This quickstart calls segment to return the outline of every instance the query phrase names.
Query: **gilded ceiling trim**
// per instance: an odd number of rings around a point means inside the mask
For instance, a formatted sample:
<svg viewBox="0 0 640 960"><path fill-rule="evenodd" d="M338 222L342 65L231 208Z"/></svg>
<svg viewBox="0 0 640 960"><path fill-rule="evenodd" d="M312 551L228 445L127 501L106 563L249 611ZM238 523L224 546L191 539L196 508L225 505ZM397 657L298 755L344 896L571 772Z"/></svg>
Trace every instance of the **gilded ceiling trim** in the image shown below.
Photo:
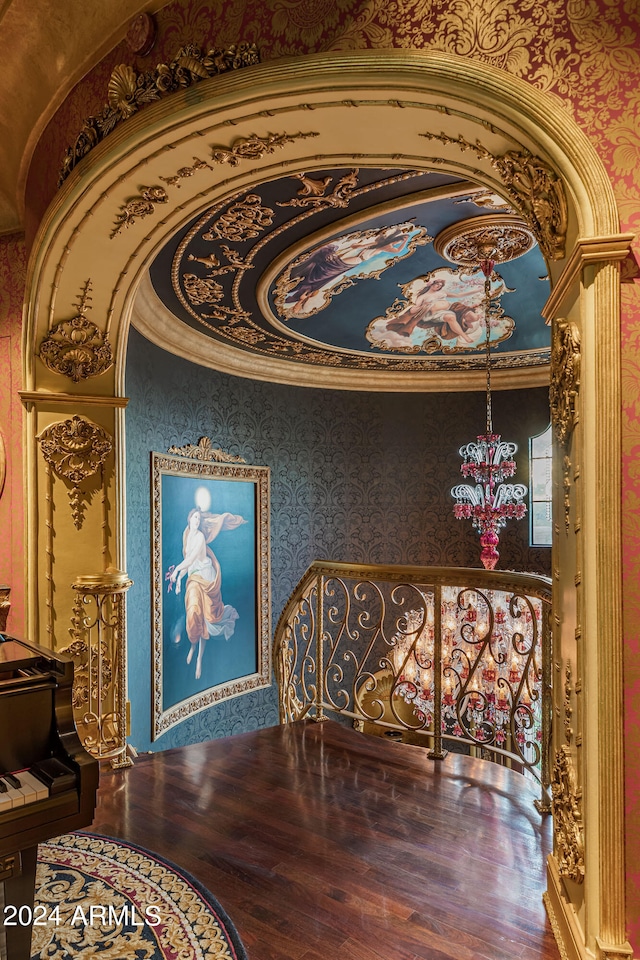
<svg viewBox="0 0 640 960"><path fill-rule="evenodd" d="M434 241L434 248L443 258L463 267L475 269L481 260L490 259L499 264L513 260L525 254L534 247L537 241L533 232L519 217L502 215L498 216L485 215L458 222L441 231Z"/></svg>
<svg viewBox="0 0 640 960"><path fill-rule="evenodd" d="M234 117L234 125L260 118L287 115L296 110L310 111L333 110L341 108L353 109L368 107L405 111L411 107L431 112L435 111L460 118L481 126L488 131L510 142L515 142L509 134L498 129L496 125L465 112L418 101L378 99L366 100L333 100L282 106L270 106L268 111L254 111L242 117ZM310 169L321 161L340 165L366 158L368 162L399 164L424 170L435 164L442 164L443 168L455 175L473 179L486 189L499 193L502 187L500 181L488 177L486 172L469 165L450 160L445 162L440 156L426 157L421 153L371 154L360 154L353 151L347 160L344 156L333 156L326 153L317 155L304 164L304 169ZM86 219L95 216L100 205L107 202L120 185L167 152L176 150L177 144L174 140L146 153L143 159L133 163L116 181L96 198L92 208L84 215L82 223L77 224L73 234L79 235ZM200 200L202 205L211 194L211 187L178 204L166 203L167 214L158 224L163 228L175 220L176 214L184 210L184 219L193 214L193 204ZM53 326L55 298L63 271L65 257L58 265L52 289L49 325ZM196 137L201 138L228 126L229 120L203 126L198 124ZM113 288L113 296L107 312L107 334L109 333L115 309L114 304L122 285L118 281ZM220 191L238 182L246 183L246 177L240 173L221 181L216 181L216 190ZM170 176L159 175L158 180L180 186L177 178L181 171L187 170L187 166L180 166L177 173ZM140 260L138 250L129 257L120 278L129 274L131 266ZM128 210L126 203L121 205L120 214L129 225L131 212L135 216L137 208ZM215 83L223 85L217 89L221 97L224 92L225 77L221 77ZM285 160L274 169L283 170L291 164L291 160ZM167 103L155 104L154 113L162 112ZM151 147L158 142L159 137L153 135L147 144ZM143 118L139 116L131 119L131 124L139 124ZM189 101L184 106L189 111L194 105ZM153 210L145 208L144 215L149 215ZM271 168L263 168L261 173L266 174ZM198 161L196 169L202 169L202 164ZM179 97L177 93L174 102L178 104ZM223 147L223 153L233 152ZM116 218L116 233L120 222ZM140 201L140 197L135 197L133 201ZM151 240L148 235L143 242ZM140 208L139 217L144 212ZM243 76L236 74L235 79ZM257 135L252 134L248 140Z"/></svg>
<svg viewBox="0 0 640 960"><path fill-rule="evenodd" d="M243 160L257 160L281 147L300 139L318 136L315 132L301 133L293 134L270 134L263 138L254 134L247 138L237 138L228 150L219 145L211 148L211 158L213 162L221 164L227 163L234 168ZM112 239L138 220L155 213L156 205L167 203L169 197L163 186L155 186L141 188L140 194L127 202L116 216L116 224L111 234ZM206 169L212 170L212 166L195 158L192 167L180 168L174 176L159 178L171 186L180 187L180 180L192 175L195 170ZM233 239L243 239L241 236Z"/></svg>
<svg viewBox="0 0 640 960"><path fill-rule="evenodd" d="M410 392L475 391L483 389L487 383L484 367L463 371L456 369L454 357L449 369L416 370L415 360L409 357L396 361L396 369L348 369L339 365L331 367L298 364L272 356L246 352L220 341L215 344L215 350L211 351L211 340L207 335L178 321L158 298L147 273L142 279L136 298L131 321L137 330L161 348L195 363L224 373L278 383L350 390L392 392ZM496 390L549 386L549 362L536 366L502 369L492 367L492 385ZM405 364L398 370L398 362Z"/></svg>

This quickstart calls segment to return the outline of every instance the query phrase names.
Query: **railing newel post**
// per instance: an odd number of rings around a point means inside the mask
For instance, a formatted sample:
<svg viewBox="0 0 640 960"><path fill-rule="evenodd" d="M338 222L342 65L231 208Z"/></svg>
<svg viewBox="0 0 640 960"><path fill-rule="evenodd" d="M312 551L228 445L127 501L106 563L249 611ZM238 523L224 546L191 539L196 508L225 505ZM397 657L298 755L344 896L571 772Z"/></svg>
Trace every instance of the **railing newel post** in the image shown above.
<svg viewBox="0 0 640 960"><path fill-rule="evenodd" d="M434 733L433 748L427 753L430 759L440 760L445 758L448 752L442 748L442 670L443 666L442 657L442 586L438 580L434 584L434 650L433 665L434 687L434 708L433 715Z"/></svg>
<svg viewBox="0 0 640 960"><path fill-rule="evenodd" d="M552 716L552 661L551 638L551 604L543 600L542 632L541 645L542 667L542 712L540 786L541 790L540 801L533 801L539 813L544 814L551 813L552 807L550 792L551 781L550 774L550 755Z"/></svg>
<svg viewBox="0 0 640 960"><path fill-rule="evenodd" d="M328 719L324 712L323 700L324 684L324 662L323 639L323 619L324 575L319 570L317 579L316 612L316 707L314 719L317 723Z"/></svg>

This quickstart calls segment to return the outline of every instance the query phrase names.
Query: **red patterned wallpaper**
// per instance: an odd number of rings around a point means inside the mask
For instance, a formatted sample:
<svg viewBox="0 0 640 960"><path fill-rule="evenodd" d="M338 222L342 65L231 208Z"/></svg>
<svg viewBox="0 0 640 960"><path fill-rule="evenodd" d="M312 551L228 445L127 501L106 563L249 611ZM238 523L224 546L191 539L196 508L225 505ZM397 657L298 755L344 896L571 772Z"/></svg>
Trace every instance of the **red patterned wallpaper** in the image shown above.
<svg viewBox="0 0 640 960"><path fill-rule="evenodd" d="M18 236L0 237L0 427L6 452L6 478L0 502L0 584L11 587L11 607L7 627L7 631L19 637L24 636L24 529L22 450L22 405L18 395L22 382L21 349L21 325L25 283L26 259L24 241Z"/></svg>
<svg viewBox="0 0 640 960"><path fill-rule="evenodd" d="M60 158L77 134L85 117L101 109L106 100L107 81L114 66L125 61L141 71L170 60L186 42L219 47L240 40L256 42L263 60L318 51L394 47L443 51L488 62L526 80L559 100L592 141L609 172L618 201L622 231L640 231L640 125L638 121L640 61L640 8L636 0L505 0L285 0L218 2L175 0L158 13L158 38L154 50L145 58L134 58L123 42L77 86L40 139L29 177L30 216L26 235L32 233L53 192L59 167L50 165L51 156ZM631 941L640 952L640 466L640 362L637 357L640 338L640 289L637 281L624 287L622 326L624 394L623 411L623 538L624 560L626 774L629 920Z"/></svg>

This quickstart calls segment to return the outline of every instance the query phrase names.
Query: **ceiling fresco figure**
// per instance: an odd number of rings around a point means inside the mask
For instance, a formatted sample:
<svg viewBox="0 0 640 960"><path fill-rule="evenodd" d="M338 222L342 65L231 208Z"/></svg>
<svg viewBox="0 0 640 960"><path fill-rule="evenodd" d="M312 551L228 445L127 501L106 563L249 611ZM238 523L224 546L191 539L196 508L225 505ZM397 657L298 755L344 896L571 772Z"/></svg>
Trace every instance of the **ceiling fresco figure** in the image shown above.
<svg viewBox="0 0 640 960"><path fill-rule="evenodd" d="M405 300L396 300L383 316L375 319L367 326L366 337L373 346L389 350L416 352L420 350L450 352L465 350L476 350L482 346L486 336L484 318L483 293L478 277L446 268L440 268L401 286ZM503 313L502 309L494 303L490 323L490 339L492 343L498 343L510 337L515 327L514 321ZM502 279L498 278L492 291L492 298L497 297L508 290Z"/></svg>
<svg viewBox="0 0 640 960"><path fill-rule="evenodd" d="M378 277L383 271L399 260L411 255L418 244L429 242L426 227L416 226L412 221L386 227L352 232L322 245L294 262L280 277L277 284L279 309L284 318L311 316L323 309L331 302L331 298L353 284L356 279ZM289 292L282 296L282 288L289 288Z"/></svg>

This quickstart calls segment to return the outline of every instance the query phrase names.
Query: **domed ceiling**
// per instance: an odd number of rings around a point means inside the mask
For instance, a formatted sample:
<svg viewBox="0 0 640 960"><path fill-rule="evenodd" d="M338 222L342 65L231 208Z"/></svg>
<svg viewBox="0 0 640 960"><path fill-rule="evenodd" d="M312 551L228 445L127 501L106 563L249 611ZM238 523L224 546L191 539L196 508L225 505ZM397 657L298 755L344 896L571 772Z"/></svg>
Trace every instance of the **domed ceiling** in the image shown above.
<svg viewBox="0 0 640 960"><path fill-rule="evenodd" d="M486 362L485 279L478 262L487 256L496 262L490 285L492 302L490 332L492 369L545 368L549 360L550 332L540 315L549 293L546 265L532 233L500 197L471 182L435 172L363 168L354 166L290 174L246 189L209 208L175 235L153 262L149 275L156 295L175 318L210 338L212 351L221 342L245 353L296 363L303 382L305 365L364 370L411 371L481 371Z"/></svg>

